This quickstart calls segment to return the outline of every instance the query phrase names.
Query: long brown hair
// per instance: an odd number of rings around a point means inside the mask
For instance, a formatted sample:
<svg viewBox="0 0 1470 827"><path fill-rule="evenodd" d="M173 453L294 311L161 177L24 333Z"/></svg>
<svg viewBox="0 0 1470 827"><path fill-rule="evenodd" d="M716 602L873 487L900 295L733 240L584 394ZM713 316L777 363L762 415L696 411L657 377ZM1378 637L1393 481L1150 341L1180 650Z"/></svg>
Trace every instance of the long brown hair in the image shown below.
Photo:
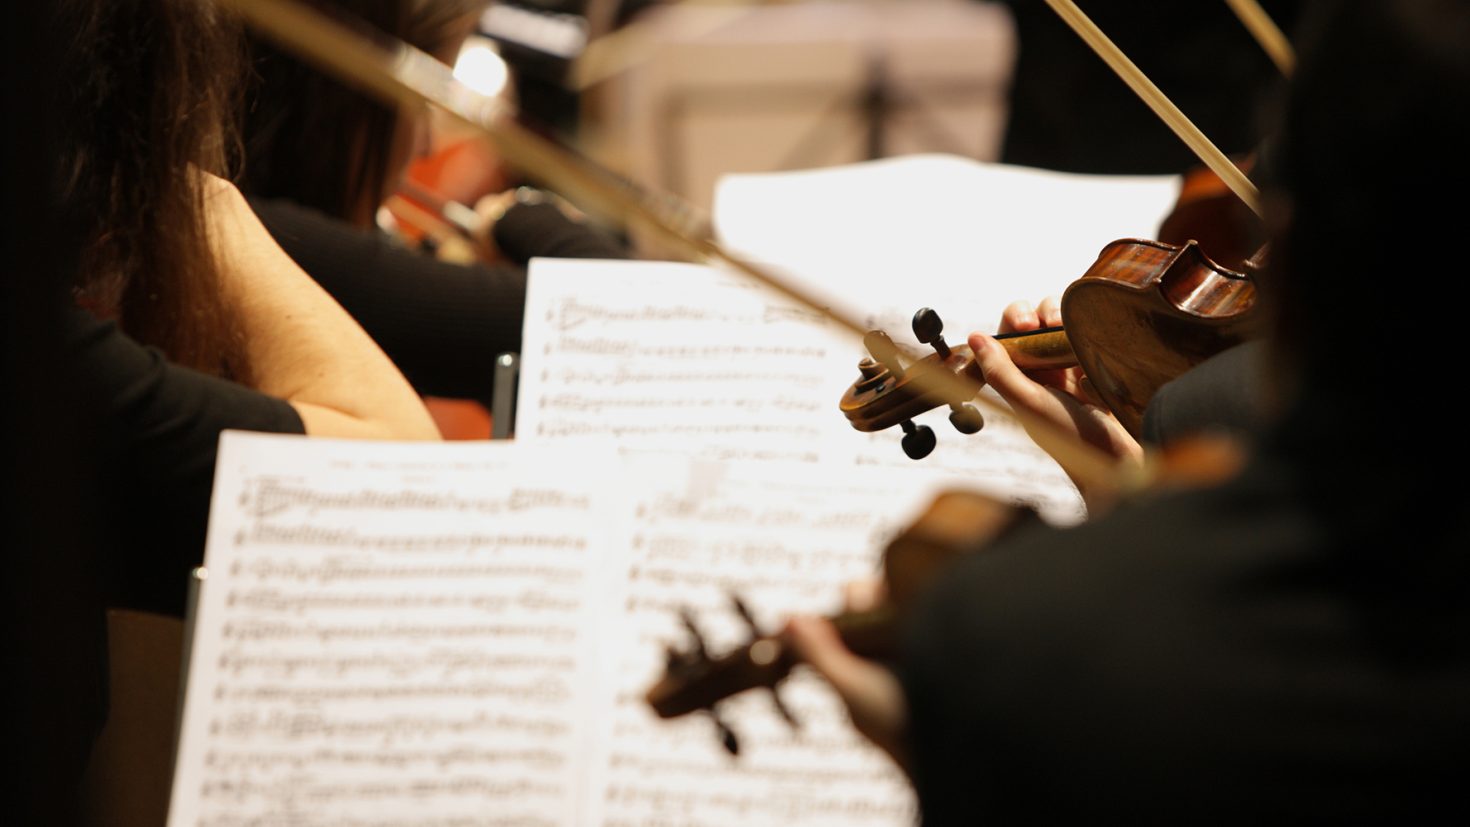
<svg viewBox="0 0 1470 827"><path fill-rule="evenodd" d="M164 351L173 361L199 369L244 378L249 368L241 362L236 330L223 306L204 222L202 170L225 176L237 133L233 128L242 51L239 31L205 0L58 0L56 19L67 40L63 63L61 192L64 208L83 240L76 289L79 301L104 315L114 315L129 334Z"/></svg>
<svg viewBox="0 0 1470 827"><path fill-rule="evenodd" d="M398 170L391 169L402 133L401 113L280 51L261 40L251 38L251 75L243 117L244 145L241 186L248 195L291 200L362 227L369 227ZM342 0L330 3L313 0L313 4L347 15L376 30L430 52L441 52L456 23L488 6L488 0Z"/></svg>

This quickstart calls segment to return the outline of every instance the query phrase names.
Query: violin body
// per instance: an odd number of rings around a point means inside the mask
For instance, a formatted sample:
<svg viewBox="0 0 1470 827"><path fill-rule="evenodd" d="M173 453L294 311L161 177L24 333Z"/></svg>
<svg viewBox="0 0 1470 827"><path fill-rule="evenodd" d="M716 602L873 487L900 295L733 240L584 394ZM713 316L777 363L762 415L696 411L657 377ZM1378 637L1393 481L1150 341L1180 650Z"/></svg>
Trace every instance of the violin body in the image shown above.
<svg viewBox="0 0 1470 827"><path fill-rule="evenodd" d="M1109 243L1089 270L1065 290L1061 306L1063 321L1079 364L1103 401L1132 435L1139 436L1145 406L1160 387L1206 359L1254 336L1259 326L1255 286L1247 272L1226 269L1204 255L1195 241L1176 246L1156 241L1129 239Z"/></svg>

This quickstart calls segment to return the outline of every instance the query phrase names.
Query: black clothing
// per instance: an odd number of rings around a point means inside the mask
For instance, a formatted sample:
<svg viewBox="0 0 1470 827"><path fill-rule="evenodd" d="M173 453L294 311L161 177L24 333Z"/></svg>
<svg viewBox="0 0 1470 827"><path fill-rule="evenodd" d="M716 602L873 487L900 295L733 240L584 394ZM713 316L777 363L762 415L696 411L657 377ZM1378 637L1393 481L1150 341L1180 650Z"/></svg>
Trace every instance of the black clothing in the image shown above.
<svg viewBox="0 0 1470 827"><path fill-rule="evenodd" d="M23 352L7 335L7 355L33 374L9 401L25 430L7 430L14 454L7 503L17 507L13 519L7 514L10 592L4 604L14 612L14 646L6 646L13 680L7 680L6 707L20 724L6 730L29 804L6 810L22 823L66 824L80 819L76 786L108 711L108 651L105 609L119 606L182 616L189 570L201 562L219 433L227 428L302 434L303 425L291 405L232 383L169 364L158 351L140 345L117 328L63 302L62 291L56 290L49 307L37 301L20 306L35 318L16 327L33 334Z"/></svg>
<svg viewBox="0 0 1470 827"><path fill-rule="evenodd" d="M288 201L252 198L250 203L270 233L295 262L331 294L378 343L420 394L490 401L494 359L502 353L520 351L526 284L525 264L533 257L582 258L627 258L624 248L600 232L568 219L552 204L518 204L509 208L495 225L495 245L513 264L490 266L452 264L399 246L380 235L359 230L342 221Z"/></svg>
<svg viewBox="0 0 1470 827"><path fill-rule="evenodd" d="M925 597L907 634L900 674L910 705L915 775L926 824L1036 822L1216 823L1421 822L1432 807L1448 808L1435 822L1464 822L1470 802L1463 794L1462 768L1470 764L1470 578L1464 554L1470 538L1452 487L1427 482L1430 459L1414 453L1410 435L1351 435L1343 410L1353 402L1348 392L1297 414L1267 437L1241 476L1219 488L1158 494L1076 529L1034 531L967 558Z"/></svg>
<svg viewBox="0 0 1470 827"><path fill-rule="evenodd" d="M1221 434L1238 437L1250 437L1258 432L1264 421L1264 381L1266 350L1264 341L1253 341L1222 352L1161 387L1151 399L1145 411L1142 426L1142 442L1158 446L1167 445L1171 440L1201 433Z"/></svg>
<svg viewBox="0 0 1470 827"><path fill-rule="evenodd" d="M125 336L113 323L98 321L82 310L72 310L67 317L66 358L82 409L92 426L98 481L98 513L93 515L106 552L101 564L106 601L111 606L183 616L188 571L202 561L219 432L229 429L302 434L305 428L292 405L231 382L168 363L162 354Z"/></svg>
<svg viewBox="0 0 1470 827"><path fill-rule="evenodd" d="M1107 174L1174 174L1200 164L1184 144L1042 0L1004 0L1014 13L1019 49L1001 158L1006 163L1077 172ZM1130 2L1096 0L1078 5L1206 135L1228 154L1253 151L1262 135L1260 110L1264 101L1282 81L1282 75L1225 3ZM1289 35L1300 13L1301 0L1265 0L1262 5Z"/></svg>

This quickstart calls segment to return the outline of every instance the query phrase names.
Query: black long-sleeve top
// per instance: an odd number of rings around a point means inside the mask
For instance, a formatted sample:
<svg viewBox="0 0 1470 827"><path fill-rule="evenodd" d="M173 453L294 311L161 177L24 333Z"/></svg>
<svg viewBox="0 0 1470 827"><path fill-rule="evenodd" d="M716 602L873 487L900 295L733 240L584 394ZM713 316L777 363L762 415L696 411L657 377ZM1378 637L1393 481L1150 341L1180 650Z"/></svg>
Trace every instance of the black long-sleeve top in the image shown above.
<svg viewBox="0 0 1470 827"><path fill-rule="evenodd" d="M182 616L189 573L202 559L219 434L226 429L301 434L305 428L291 404L235 383L172 364L158 350L144 346L122 333L114 323L99 321L83 310L71 310L67 318L65 366L77 403L88 421L97 479L96 512L84 516L96 523L105 552L100 563L107 605Z"/></svg>

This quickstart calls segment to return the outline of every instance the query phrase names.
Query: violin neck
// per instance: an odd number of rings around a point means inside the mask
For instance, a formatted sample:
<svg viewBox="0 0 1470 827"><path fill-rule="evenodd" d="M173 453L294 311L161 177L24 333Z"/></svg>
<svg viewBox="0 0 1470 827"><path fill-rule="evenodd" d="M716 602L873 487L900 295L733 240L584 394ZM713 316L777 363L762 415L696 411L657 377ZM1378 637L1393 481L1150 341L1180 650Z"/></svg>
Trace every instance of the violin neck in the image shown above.
<svg viewBox="0 0 1470 827"><path fill-rule="evenodd" d="M1078 362L1066 332L1061 326L1025 332L1000 334L995 337L1010 354L1016 365L1024 370L1057 369L1077 366Z"/></svg>

